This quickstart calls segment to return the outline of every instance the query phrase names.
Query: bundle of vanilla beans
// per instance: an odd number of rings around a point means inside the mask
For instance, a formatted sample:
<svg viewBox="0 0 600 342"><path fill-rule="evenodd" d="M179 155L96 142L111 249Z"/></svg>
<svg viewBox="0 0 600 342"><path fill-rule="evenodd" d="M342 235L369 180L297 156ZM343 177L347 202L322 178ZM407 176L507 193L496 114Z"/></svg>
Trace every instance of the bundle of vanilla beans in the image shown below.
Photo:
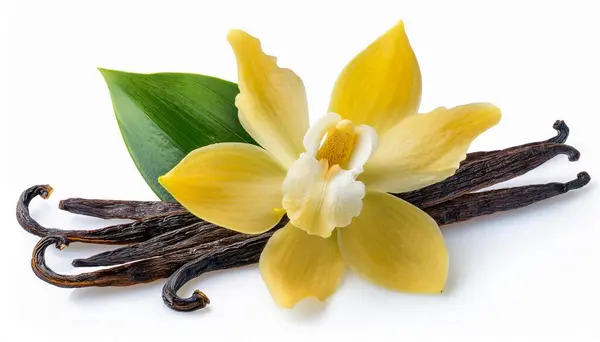
<svg viewBox="0 0 600 342"><path fill-rule="evenodd" d="M189 297L180 297L176 292L188 281L206 272L242 266L258 262L260 254L270 236L288 222L286 216L273 230L257 235L241 234L212 224L194 216L177 203L154 201L132 201L71 198L60 202L59 208L73 213L106 219L131 219L132 223L120 224L94 230L66 230L43 227L30 216L29 205L34 197L48 198L53 189L48 185L37 185L23 191L17 205L17 220L25 230L42 238L34 247L31 263L34 273L45 282L59 287L70 288L97 286L128 286L168 278L163 288L162 295L165 304L177 311L190 311L205 307L209 302L208 297L198 289ZM574 148L564 144L570 131L562 120L552 125L558 134L548 140L511 147L501 150L470 153L453 176L439 183L414 191L395 195L423 209L442 226L489 214L521 208L584 186L590 182L590 176L585 172L580 172L574 180L564 183L539 184L484 191L480 190L525 174L558 155L566 155L570 161L577 161L581 154ZM124 246L114 250L100 253L84 259L74 259L72 265L76 267L110 266L102 270L74 275L59 275L46 266L44 252L51 244L61 249L75 242Z"/></svg>

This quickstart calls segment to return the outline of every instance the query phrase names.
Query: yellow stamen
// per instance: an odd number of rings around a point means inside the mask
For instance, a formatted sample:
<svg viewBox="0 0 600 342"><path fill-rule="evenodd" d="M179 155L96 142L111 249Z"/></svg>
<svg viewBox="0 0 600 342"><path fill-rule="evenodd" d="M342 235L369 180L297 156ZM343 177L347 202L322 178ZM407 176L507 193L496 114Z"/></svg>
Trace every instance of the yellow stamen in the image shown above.
<svg viewBox="0 0 600 342"><path fill-rule="evenodd" d="M356 137L354 125L350 120L341 120L336 126L327 132L324 143L322 144L317 153L317 159L320 160L324 159L328 160L330 166L339 165L343 168L345 167L353 151Z"/></svg>

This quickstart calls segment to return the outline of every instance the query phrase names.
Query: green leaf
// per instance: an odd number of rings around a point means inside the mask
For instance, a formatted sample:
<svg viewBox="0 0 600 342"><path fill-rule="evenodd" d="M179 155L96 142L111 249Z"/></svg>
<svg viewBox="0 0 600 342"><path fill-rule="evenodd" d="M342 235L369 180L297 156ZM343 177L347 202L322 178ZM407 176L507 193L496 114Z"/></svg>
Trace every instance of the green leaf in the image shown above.
<svg viewBox="0 0 600 342"><path fill-rule="evenodd" d="M108 85L115 113L124 141L135 164L145 180L162 201L175 201L170 195L158 182L158 177L165 174L172 168L186 155L195 149L211 144L225 142L240 142L256 144L240 124L234 102L239 90L236 84L216 78L197 74L169 73L142 74L103 69L99 69Z"/></svg>

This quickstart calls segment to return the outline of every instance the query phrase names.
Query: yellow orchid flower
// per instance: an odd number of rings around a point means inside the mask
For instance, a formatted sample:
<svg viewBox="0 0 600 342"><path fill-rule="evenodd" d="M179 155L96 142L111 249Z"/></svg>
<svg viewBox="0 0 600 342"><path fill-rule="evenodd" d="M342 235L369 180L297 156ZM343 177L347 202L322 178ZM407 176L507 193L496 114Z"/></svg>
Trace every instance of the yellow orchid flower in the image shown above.
<svg viewBox="0 0 600 342"><path fill-rule="evenodd" d="M160 182L181 204L198 217L232 230L248 234L258 234L270 230L287 214L290 222L270 238L260 258L259 268L268 289L278 305L289 309L305 297L315 297L322 301L330 296L339 286L347 265L366 278L386 288L415 293L440 293L446 281L448 268L448 255L441 232L435 221L420 209L390 194L414 190L440 181L454 174L472 141L480 134L500 121L500 110L487 103L468 104L449 109L438 108L427 114L418 114L421 92L421 75L417 60L405 32L403 23L399 22L360 53L344 68L333 89L328 113L309 128L307 101L303 82L293 71L278 67L275 58L264 53L259 40L240 30L232 30L227 37L237 59L240 94L235 98L241 124L262 147L240 143L219 143L194 150L168 173L160 178Z"/></svg>

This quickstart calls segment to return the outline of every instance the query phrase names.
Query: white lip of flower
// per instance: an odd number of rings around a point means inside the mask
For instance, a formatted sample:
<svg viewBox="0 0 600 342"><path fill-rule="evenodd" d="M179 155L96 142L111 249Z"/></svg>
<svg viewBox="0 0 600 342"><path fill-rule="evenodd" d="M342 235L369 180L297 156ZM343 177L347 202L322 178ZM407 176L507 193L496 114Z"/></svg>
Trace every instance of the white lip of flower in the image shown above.
<svg viewBox="0 0 600 342"><path fill-rule="evenodd" d="M303 140L306 151L290 166L282 186L283 196L282 206L286 211L291 223L309 234L329 238L335 228L348 226L354 217L358 216L362 209L362 201L366 192L364 184L356 179L363 171L364 165L376 149L378 142L377 132L371 127L366 125L355 126L350 120L343 120L337 113L328 113L309 128Z"/></svg>

